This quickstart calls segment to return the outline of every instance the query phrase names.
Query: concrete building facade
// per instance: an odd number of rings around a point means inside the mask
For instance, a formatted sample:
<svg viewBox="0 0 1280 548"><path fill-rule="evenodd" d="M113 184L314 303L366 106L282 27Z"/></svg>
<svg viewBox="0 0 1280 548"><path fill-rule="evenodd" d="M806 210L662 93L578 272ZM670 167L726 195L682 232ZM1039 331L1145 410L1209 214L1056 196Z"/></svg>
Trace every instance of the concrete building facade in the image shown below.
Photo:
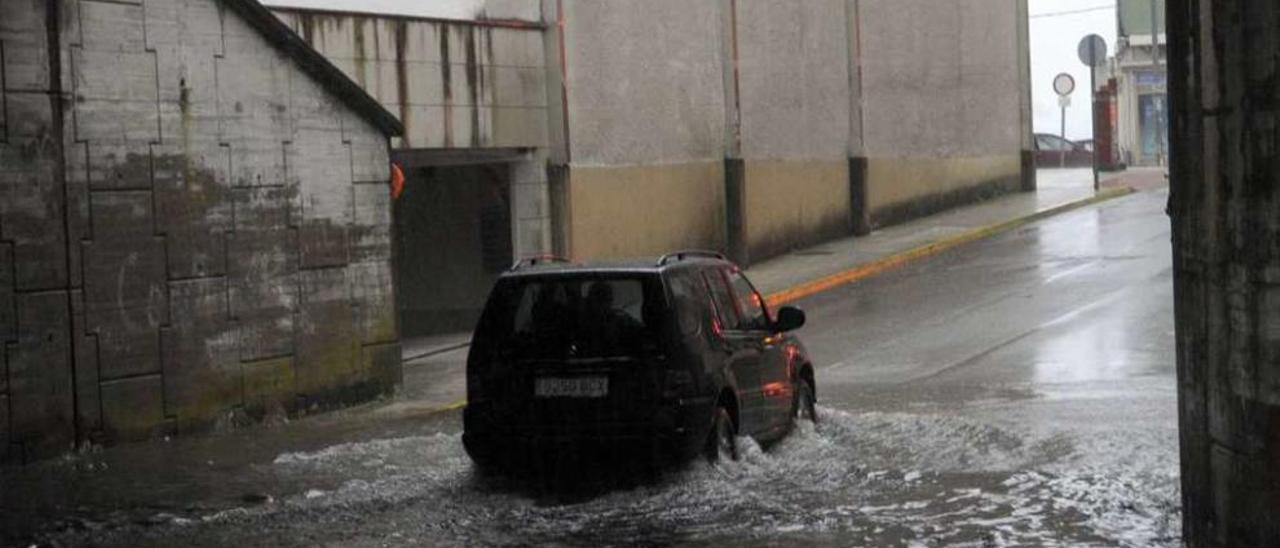
<svg viewBox="0 0 1280 548"><path fill-rule="evenodd" d="M0 193L0 332L5 344L0 357L0 458L19 460L67 450L77 443L107 442L208 429L221 424L363 399L388 391L400 381L400 360L391 265L388 137L402 130L397 119L290 32L255 0L3 0L0 4Z"/></svg>
<svg viewBox="0 0 1280 548"><path fill-rule="evenodd" d="M1116 135L1120 160L1129 165L1164 165L1168 155L1168 112L1166 64L1165 0L1120 0L1117 6L1118 46L1110 68L1116 81L1117 119Z"/></svg>
<svg viewBox="0 0 1280 548"><path fill-rule="evenodd" d="M642 254L689 246L725 249L739 262L749 263L855 231L861 232L1003 192L1033 187L1026 2L981 0L947 3L858 0L802 2L730 1L644 5L568 1L542 3L552 40L563 40L565 131L552 133L553 161L563 160L562 180L553 182L553 202L565 204L564 221L557 229L558 248L573 256Z"/></svg>
<svg viewBox="0 0 1280 548"><path fill-rule="evenodd" d="M406 190L397 203L398 307L406 337L471 329L494 278L511 265L514 257L550 252L551 228L547 189L548 96L543 31L537 2L492 2L488 18L460 21L276 8L276 16L404 122L405 134L392 140L395 160L406 174Z"/></svg>
<svg viewBox="0 0 1280 548"><path fill-rule="evenodd" d="M970 0L940 3L926 0L862 0L855 3L861 34L857 67L861 75L856 98L861 111L857 142L866 161L864 213L870 226L882 226L1006 192L1034 189L1034 175L1026 1Z"/></svg>
<svg viewBox="0 0 1280 548"><path fill-rule="evenodd" d="M276 14L407 122L407 135L396 153L428 164L486 162L505 155L526 186L510 194L516 255L553 252L575 257L653 254L684 247L722 248L744 263L765 259L796 248L1004 192L1033 187L1026 5L1025 0L970 0L938 6L926 1L850 0L787 2L756 0L593 2L577 0L494 0L474 3L475 17L465 21L282 8ZM441 62L448 53L461 50L463 61ZM473 74L462 86L458 73Z"/></svg>

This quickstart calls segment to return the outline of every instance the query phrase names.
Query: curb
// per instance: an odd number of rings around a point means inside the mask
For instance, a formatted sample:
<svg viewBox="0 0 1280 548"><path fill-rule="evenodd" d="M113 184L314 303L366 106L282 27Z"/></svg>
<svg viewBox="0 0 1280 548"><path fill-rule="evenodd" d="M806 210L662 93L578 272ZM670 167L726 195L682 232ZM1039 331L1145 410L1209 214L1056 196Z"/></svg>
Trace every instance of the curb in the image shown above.
<svg viewBox="0 0 1280 548"><path fill-rule="evenodd" d="M470 346L470 340L467 341L434 348L411 356L402 356L401 362L405 363L419 359L436 355L456 350Z"/></svg>
<svg viewBox="0 0 1280 548"><path fill-rule="evenodd" d="M375 414L386 415L392 415L404 418L416 418L428 417L442 413L458 410L466 406L466 398L443 405L434 404L428 405L414 404L407 402L395 402L374 411Z"/></svg>
<svg viewBox="0 0 1280 548"><path fill-rule="evenodd" d="M991 237L1052 216L1134 193L1135 189L1128 187L1120 187L1100 191L1087 198L1054 206L1022 217L968 231L955 236L928 243L903 252L888 256L770 294L765 298L768 304L775 307L834 288L874 276L916 260L938 254L946 250Z"/></svg>

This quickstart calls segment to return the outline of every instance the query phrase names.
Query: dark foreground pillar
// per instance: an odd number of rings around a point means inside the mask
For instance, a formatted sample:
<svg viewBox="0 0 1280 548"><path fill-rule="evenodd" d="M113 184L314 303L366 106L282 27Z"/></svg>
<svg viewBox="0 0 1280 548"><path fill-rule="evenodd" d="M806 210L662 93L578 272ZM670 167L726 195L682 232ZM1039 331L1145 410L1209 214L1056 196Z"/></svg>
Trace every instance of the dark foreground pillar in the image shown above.
<svg viewBox="0 0 1280 548"><path fill-rule="evenodd" d="M1173 229L1180 421L1185 540L1189 546L1280 546L1280 195L1280 31L1280 7L1272 0L1169 0L1168 12L1171 109L1171 214Z"/></svg>

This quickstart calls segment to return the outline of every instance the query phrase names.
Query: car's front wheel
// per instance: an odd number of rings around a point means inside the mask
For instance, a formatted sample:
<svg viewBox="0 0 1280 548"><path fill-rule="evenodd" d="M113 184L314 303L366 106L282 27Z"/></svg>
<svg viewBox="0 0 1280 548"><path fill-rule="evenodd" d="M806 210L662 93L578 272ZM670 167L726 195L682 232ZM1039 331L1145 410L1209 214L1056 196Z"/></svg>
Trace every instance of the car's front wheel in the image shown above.
<svg viewBox="0 0 1280 548"><path fill-rule="evenodd" d="M736 429L731 416L725 407L717 407L712 427L709 434L704 453L706 460L713 464L726 460L736 461L738 457L736 442Z"/></svg>

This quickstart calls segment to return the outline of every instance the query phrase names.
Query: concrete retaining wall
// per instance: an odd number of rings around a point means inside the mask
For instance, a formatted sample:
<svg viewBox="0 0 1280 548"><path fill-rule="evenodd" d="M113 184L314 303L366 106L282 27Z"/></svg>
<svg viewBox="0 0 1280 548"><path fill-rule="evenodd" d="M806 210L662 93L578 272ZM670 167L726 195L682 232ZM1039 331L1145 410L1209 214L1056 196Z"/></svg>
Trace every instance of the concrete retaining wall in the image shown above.
<svg viewBox="0 0 1280 548"><path fill-rule="evenodd" d="M745 252L736 258L744 262L760 260L849 233L850 200L847 157L850 116L848 37L849 17L845 0L825 0L780 2L773 0L736 0L732 7L736 27L728 38L736 43L737 67L736 103L740 122L740 157L744 160L741 245Z"/></svg>
<svg viewBox="0 0 1280 548"><path fill-rule="evenodd" d="M871 226L884 226L927 215L950 208L1019 190L1021 183L1021 158L1016 154L970 157L936 158L873 158L868 160L866 177L869 182L866 197L870 209L869 214Z"/></svg>
<svg viewBox="0 0 1280 548"><path fill-rule="evenodd" d="M86 0L14 0L0 4L5 123L0 134L0 270L6 278L0 284L0 329L8 346L0 403L0 458L24 458L68 449L74 441L110 441L205 429L219 423L368 397L389 390L399 379L399 349L390 269L387 135L301 69L224 1L178 0L140 4Z"/></svg>
<svg viewBox="0 0 1280 548"><path fill-rule="evenodd" d="M741 262L757 261L862 228L889 224L1028 186L1023 158L1031 130L1027 110L1025 3L1021 0L963 0L942 5L924 0L826 0L810 2L726 0L706 3L614 2L606 8L595 3L566 1L563 10L543 10L547 20L563 20L566 119L549 124L552 141L563 138L568 152L562 155L569 174L584 168L643 165L656 170L672 165L726 158L725 244ZM615 254L633 254L653 247L623 245L621 234L655 232L651 226L621 224L585 235L576 232L584 224L569 218L573 251L606 250ZM573 216L584 210L592 194L573 189ZM715 240L697 232L675 245L681 247ZM667 203L684 197L647 193L648 199ZM566 185L588 184L570 175ZM587 245L584 237L605 243ZM559 24L549 31L557 40Z"/></svg>
<svg viewBox="0 0 1280 548"><path fill-rule="evenodd" d="M276 8L277 16L399 118L406 128L404 138L392 140L396 148L536 147L546 145L546 74L540 25L511 22L485 25L480 23Z"/></svg>
<svg viewBox="0 0 1280 548"><path fill-rule="evenodd" d="M1001 193L1035 186L1024 157L1031 142L1025 0L961 0L940 5L926 0L720 0L708 2L655 1L509 0L483 3L488 12L469 22L288 10L276 13L404 120L410 131L402 147L459 148L532 147L534 161L547 163L553 180L534 175L543 165L521 166L531 181L515 193L517 254L542 252L634 254L654 248L644 236L674 247L715 244L746 263L859 230L866 230ZM621 195L615 188L588 189L613 168L630 181L640 171L659 181L633 193L674 212L688 210L676 201L691 199L683 187L670 196L651 192L666 181L687 180L690 165L726 161L730 169L718 169L727 202L694 216L669 220L678 227L703 227L708 217L723 218L730 225L668 241L665 227L651 227L647 219L623 214L609 227L567 216L591 213L593 199L612 200ZM700 190L714 181L689 182Z"/></svg>
<svg viewBox="0 0 1280 548"><path fill-rule="evenodd" d="M855 0L860 32L859 52L862 154L868 161L866 211L872 226L887 224L1024 186L1020 156L1030 130L1023 107L1027 86L1021 65L1025 62L1024 2L1009 0L962 0L940 3L928 0Z"/></svg>
<svg viewBox="0 0 1280 548"><path fill-rule="evenodd" d="M660 166L595 167L576 167L570 172L567 191L569 255L578 258L659 255L674 249L691 248L722 249L725 245L723 162L714 161Z"/></svg>
<svg viewBox="0 0 1280 548"><path fill-rule="evenodd" d="M744 179L744 204L745 238L749 260L758 261L804 246L847 235L850 230L850 192L847 163L843 158L835 161L801 160L749 160L745 162Z"/></svg>
<svg viewBox="0 0 1280 548"><path fill-rule="evenodd" d="M720 12L717 3L668 0L605 3L588 0L564 0L564 42L567 64L567 138L570 164L567 181L570 210L565 227L572 257L633 255L693 246L723 248L724 242L723 184L724 100L719 34Z"/></svg>
<svg viewBox="0 0 1280 548"><path fill-rule="evenodd" d="M550 253L550 213L547 208L546 149L548 142L548 71L544 58L544 39L537 0L491 0L482 3L486 20L455 21L336 12L311 9L272 8L274 14L399 118L405 127L405 137L392 139L393 147L400 150L441 149L531 149L513 164L512 217L516 256Z"/></svg>

